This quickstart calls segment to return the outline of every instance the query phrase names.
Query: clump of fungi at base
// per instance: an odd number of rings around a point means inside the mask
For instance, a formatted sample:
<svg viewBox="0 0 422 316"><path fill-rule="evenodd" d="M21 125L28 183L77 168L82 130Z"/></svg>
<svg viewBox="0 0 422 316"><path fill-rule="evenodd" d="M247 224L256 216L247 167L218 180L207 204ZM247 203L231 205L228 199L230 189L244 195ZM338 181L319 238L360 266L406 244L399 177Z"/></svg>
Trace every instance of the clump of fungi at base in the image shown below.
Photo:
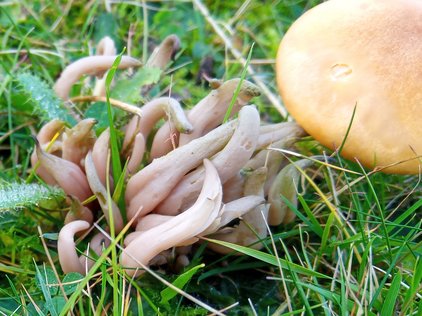
<svg viewBox="0 0 422 316"><path fill-rule="evenodd" d="M259 249L267 235L267 226L291 222L296 215L282 202L281 195L296 204L296 185L299 180L299 169L311 166L307 159L290 164L278 149L293 149L294 145L306 132L294 122L272 124L261 122L257 108L249 102L260 94L259 89L248 80L232 79L225 82L215 83L210 93L191 109L186 112L175 98L163 96L151 99L134 112L138 113L121 129L124 136L121 151L121 160L127 162L125 199L126 223L116 202L109 198L117 180L112 178L110 162L110 130L106 129L97 137L93 129L97 121L90 118L83 119L70 129L63 121L53 120L42 127L37 136L37 143L31 161L37 173L47 184L60 186L68 196L70 208L59 234L58 245L59 260L64 273L75 272L86 274L96 259L110 243L110 239L92 225L97 220L105 231L119 233L127 225L131 225L123 239L124 248L120 256L120 264L130 276L143 273L142 266L163 265L172 259L180 268L189 264L189 256L192 246L203 236ZM117 56L113 41L104 37L97 49L98 55L83 58L66 67L55 86L55 90L62 99L68 100L72 85L84 75L97 75L97 82L93 94L104 98L104 79L99 79L112 65ZM177 36L171 35L157 47L144 67L166 68L179 44ZM134 58L123 56L119 68L139 67L140 63ZM226 111L240 82L240 90L231 112L231 119L223 123ZM88 249L82 253L76 249L75 235L89 240ZM232 250L210 242L208 248L224 255ZM154 128L161 119L168 120L159 128ZM82 204L93 195L96 199L92 203ZM148 152L150 157L147 162L144 155Z"/></svg>

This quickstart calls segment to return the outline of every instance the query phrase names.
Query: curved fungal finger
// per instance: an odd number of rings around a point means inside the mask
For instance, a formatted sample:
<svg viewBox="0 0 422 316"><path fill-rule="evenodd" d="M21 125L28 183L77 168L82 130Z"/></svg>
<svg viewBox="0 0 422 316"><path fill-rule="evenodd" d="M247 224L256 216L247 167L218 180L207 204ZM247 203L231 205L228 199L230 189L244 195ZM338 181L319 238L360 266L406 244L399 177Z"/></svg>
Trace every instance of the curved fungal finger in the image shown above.
<svg viewBox="0 0 422 316"><path fill-rule="evenodd" d="M84 159L88 151L92 149L96 140L96 136L93 128L97 121L91 118L88 118L81 121L72 128L70 129L66 129L63 136L62 147L62 158L72 162L82 167Z"/></svg>
<svg viewBox="0 0 422 316"><path fill-rule="evenodd" d="M179 135L175 128L174 124L167 122L159 129L155 135L151 149L151 158L154 159L165 155L173 149L173 143L180 146L188 142L205 134L222 123L226 112L233 96L235 90L241 79L233 79L225 82L218 86L189 111L188 116L189 121L193 123L194 132L188 135ZM236 114L242 106L246 104L254 97L260 94L259 90L255 85L248 81L243 81L240 92L231 112L232 115ZM181 136L182 141L179 140Z"/></svg>
<svg viewBox="0 0 422 316"><path fill-rule="evenodd" d="M77 221L73 221L65 225L60 231L57 244L59 261L62 269L64 273L77 272L83 274L85 274L84 266L80 263L74 240L74 235L78 232L88 229L90 225L87 221L78 220Z"/></svg>
<svg viewBox="0 0 422 316"><path fill-rule="evenodd" d="M175 35L173 34L166 37L158 47L156 47L147 61L145 67L155 67L164 70L166 66L170 63L175 54L180 48L180 39Z"/></svg>
<svg viewBox="0 0 422 316"><path fill-rule="evenodd" d="M250 246L254 249L261 249L263 244L258 242L267 237L267 227L266 220L268 216L268 211L269 205L262 202L251 209L242 216L242 220L239 225L232 230L225 233L224 232L213 235L212 238L226 241L245 246ZM264 192L263 188L267 175L267 169L263 167L252 172L247 175L244 187L244 194L251 197L256 196L264 198ZM228 248L213 244L209 244L210 248L217 252L225 254L233 251Z"/></svg>
<svg viewBox="0 0 422 316"><path fill-rule="evenodd" d="M83 201L92 195L88 182L85 175L78 165L43 151L37 140L36 145L36 152L41 165L56 182L68 195L73 195L82 201Z"/></svg>
<svg viewBox="0 0 422 316"><path fill-rule="evenodd" d="M149 214L139 220L136 226L136 231L146 231L167 221L173 218L175 216L169 216L157 214Z"/></svg>
<svg viewBox="0 0 422 316"><path fill-rule="evenodd" d="M84 271L88 271L94 264L95 262L91 257L89 250L96 254L97 256L101 256L101 253L102 255L104 249L108 248L111 243L111 241L103 233L99 232L100 233L95 234L92 238L88 245L87 252L79 257L79 261L82 266L83 266L84 270Z"/></svg>
<svg viewBox="0 0 422 316"><path fill-rule="evenodd" d="M185 268L190 264L190 260L189 259L186 255L182 254L182 255L177 256L176 260L174 264L174 270L179 273L182 272L183 272L184 268Z"/></svg>
<svg viewBox="0 0 422 316"><path fill-rule="evenodd" d="M127 184L125 198L128 206L127 211L128 219L132 219L137 213L142 206L142 210L138 216L141 217L150 212L165 198L186 173L198 166L204 158L211 157L223 147L228 141L233 133L236 121L231 121L217 128L206 135L193 141L188 145L177 148L165 156L154 160L147 166L130 178Z"/></svg>
<svg viewBox="0 0 422 316"><path fill-rule="evenodd" d="M190 134L193 130L192 125L187 118L183 109L179 102L175 99L170 97L160 97L152 100L147 103L141 108L143 112L143 117L141 118L140 131L146 138L157 121L161 118L167 115L169 116L169 120L174 123L175 128L180 132Z"/></svg>
<svg viewBox="0 0 422 316"><path fill-rule="evenodd" d="M92 150L92 159L99 178L101 182L105 187L106 184L106 180L108 176L107 171L107 164L109 148L110 136L110 131L107 127L100 135L94 144Z"/></svg>
<svg viewBox="0 0 422 316"><path fill-rule="evenodd" d="M117 50L116 49L113 39L108 36L104 36L98 43L96 49L96 55L104 55L108 56L112 55L116 55Z"/></svg>
<svg viewBox="0 0 422 316"><path fill-rule="evenodd" d="M88 208L83 205L79 199L75 197L70 195L69 198L71 202L70 209L65 218L64 223L67 224L73 221L80 220L86 221L87 222L91 225L92 225L94 217L92 211Z"/></svg>
<svg viewBox="0 0 422 316"><path fill-rule="evenodd" d="M206 172L204 184L201 192L197 200L194 205L183 213L153 228L142 233L125 248L121 256L121 264L126 268L126 272L130 275L134 275L136 271L132 268L139 268L141 263L147 266L151 259L161 252L172 247L183 243L202 233L208 226L212 224L217 217L221 206L222 192L221 183L217 171L210 161L204 159L204 164Z"/></svg>
<svg viewBox="0 0 422 316"><path fill-rule="evenodd" d="M293 206L297 206L297 187L301 174L298 169L305 169L309 167L314 163L312 160L302 159L286 166L279 172L270 188L268 195L268 203L270 203L268 222L271 225L278 225L284 222L284 223L291 222L296 216L286 203L284 203L281 197L282 196L288 200Z"/></svg>
<svg viewBox="0 0 422 316"><path fill-rule="evenodd" d="M279 171L286 165L286 161L285 155L281 152L274 149L289 149L297 142L299 138L295 136L287 136L284 138L269 145L270 148L263 149L256 154L244 167L244 170L255 170L261 167L266 166L268 169L268 174L266 182L264 188L265 195L268 195L269 189Z"/></svg>
<svg viewBox="0 0 422 316"><path fill-rule="evenodd" d="M245 182L242 172L238 172L238 173L228 180L223 184L223 202L226 203L238 199L243 196L243 190L244 180Z"/></svg>
<svg viewBox="0 0 422 316"><path fill-rule="evenodd" d="M245 106L240 110L237 127L230 140L227 144L216 156L212 158L212 161L218 171L222 183L224 183L236 174L248 161L254 152L258 136L260 119L259 114L254 106ZM203 167L198 169L186 175L177 185L160 205L155 210L157 213L165 215L174 215L182 211L192 205L201 190L204 171Z"/></svg>
<svg viewBox="0 0 422 316"><path fill-rule="evenodd" d="M127 234L124 240L124 246L126 247L134 240L142 234L144 233L141 231L134 231L128 234Z"/></svg>
<svg viewBox="0 0 422 316"><path fill-rule="evenodd" d="M159 97L161 98L156 98L148 102L144 105L141 108L143 114L142 118L136 117L132 118L127 127L126 130L124 142L124 146L130 143L130 139L133 138L133 133L140 133L144 135L145 139L147 139L150 132L158 121L163 118L169 117L169 121L171 121L179 132L186 133L191 133L193 130L192 124L188 120L182 107L176 99L169 97Z"/></svg>
<svg viewBox="0 0 422 316"><path fill-rule="evenodd" d="M66 123L58 119L53 119L47 123L41 128L36 137L41 145L43 145L50 142L57 133L61 131L64 127Z"/></svg>
<svg viewBox="0 0 422 316"><path fill-rule="evenodd" d="M230 202L223 205L218 221L216 225L212 225L200 235L204 235L203 236L214 233L220 228L225 226L235 219L241 217L255 209L256 207L265 203L264 197L257 195L249 195L240 198L236 200Z"/></svg>
<svg viewBox="0 0 422 316"><path fill-rule="evenodd" d="M152 160L161 157L165 155L177 147L179 140L180 133L176 129L176 128L172 122L167 121L158 130L155 134L153 140L151 147L150 154L150 159Z"/></svg>
<svg viewBox="0 0 422 316"><path fill-rule="evenodd" d="M133 146L133 143L140 130L140 124L141 117L137 115L135 115L123 129L124 133L124 138L121 151L123 156L128 156L130 153Z"/></svg>
<svg viewBox="0 0 422 316"><path fill-rule="evenodd" d="M266 227L262 226L255 226L251 223L245 219L243 219L239 226L235 227L234 230L218 232L209 236L211 238L224 241L243 246L247 246L250 248L258 250L264 246L259 241L266 238L267 234ZM268 204L261 204L246 214L254 213L262 218L264 213L264 217L266 217L268 213ZM232 249L213 243L209 243L208 247L214 251L221 254L226 254L234 252ZM242 255L242 253L235 253L238 255ZM258 228L262 228L262 230L258 230Z"/></svg>
<svg viewBox="0 0 422 316"><path fill-rule="evenodd" d="M296 123L292 122L283 122L281 123L261 126L260 130L260 134L258 139L257 148L260 149L266 147L272 143L288 138L298 138L303 137L307 135L303 128Z"/></svg>
<svg viewBox="0 0 422 316"><path fill-rule="evenodd" d="M240 90L236 100L231 111L231 115L234 115L239 112L240 108L249 102L252 98L260 95L259 88L252 83L246 80L241 81L240 79L232 79L225 82L203 99L189 111L188 116L189 121L193 124L194 131L190 135L180 134L179 147L203 135L222 123L237 87L241 82Z"/></svg>
<svg viewBox="0 0 422 316"><path fill-rule="evenodd" d="M119 209L116 203L110 198L111 202L110 204L107 198L109 194L104 186L101 182L96 170L92 157L92 153L88 152L85 160L85 164L86 174L88 181L92 191L96 196L109 226L110 227L113 225L115 232L118 233L122 230L124 225L122 217Z"/></svg>
<svg viewBox="0 0 422 316"><path fill-rule="evenodd" d="M101 39L97 45L96 51L96 55L103 55L105 56L116 55L116 48L114 42L109 36L106 36ZM106 92L105 85L105 80L106 74L104 74L101 78L97 78L93 92L94 97L95 96L105 96Z"/></svg>
<svg viewBox="0 0 422 316"><path fill-rule="evenodd" d="M43 147L48 144L49 148L50 147L49 143L53 140L54 136L62 130L65 126L65 122L57 119L53 119L47 123L41 128L36 137L41 146ZM52 185L56 184L54 178L42 167L37 167L36 173L48 184ZM49 152L60 152L62 143L56 140L52 145ZM35 167L38 161L38 158L36 152L36 148L34 148L30 158L32 167Z"/></svg>
<svg viewBox="0 0 422 316"><path fill-rule="evenodd" d="M137 170L142 162L145 151L146 145L146 141L143 135L139 133L135 137L133 149L127 165L127 170L129 175L134 174Z"/></svg>
<svg viewBox="0 0 422 316"><path fill-rule="evenodd" d="M101 74L110 69L118 56L89 56L80 59L67 66L63 71L55 84L54 89L57 95L62 99L67 100L72 86L84 75L96 75ZM121 62L118 66L119 69L125 69L131 67L139 67L142 63L134 58L127 56L122 56Z"/></svg>

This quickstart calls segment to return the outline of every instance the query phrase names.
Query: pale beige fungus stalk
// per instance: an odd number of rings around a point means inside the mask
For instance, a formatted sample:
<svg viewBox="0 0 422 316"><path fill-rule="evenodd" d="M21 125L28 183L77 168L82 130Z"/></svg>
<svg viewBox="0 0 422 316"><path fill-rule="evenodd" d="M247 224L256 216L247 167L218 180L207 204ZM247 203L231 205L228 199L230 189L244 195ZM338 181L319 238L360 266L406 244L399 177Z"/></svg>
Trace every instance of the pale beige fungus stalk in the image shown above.
<svg viewBox="0 0 422 316"><path fill-rule="evenodd" d="M93 128L97 121L91 118L87 118L79 122L73 127L70 129L66 129L63 135L62 148L62 158L83 167L83 161L88 151L92 149L96 140L96 136Z"/></svg>
<svg viewBox="0 0 422 316"><path fill-rule="evenodd" d="M36 143L36 153L40 162L40 164L54 179L59 186L64 190L66 194L73 195L82 201L83 201L92 195L88 182L84 173L76 164L43 151L38 142Z"/></svg>
<svg viewBox="0 0 422 316"><path fill-rule="evenodd" d="M62 120L54 119L45 124L38 133L36 137L42 148L45 150L45 147L49 145L49 144L57 133L58 133L64 128L65 124ZM53 177L49 174L45 168L40 165L35 172L48 184L53 185L57 184ZM48 152L53 153L57 152L60 154L62 147L61 141L55 141L51 148ZM31 163L32 167L35 167L38 161L37 153L35 148L31 155Z"/></svg>
<svg viewBox="0 0 422 316"><path fill-rule="evenodd" d="M84 266L80 263L74 240L74 235L78 232L88 229L90 225L87 221L78 220L77 221L73 221L65 225L60 231L57 245L59 261L62 269L64 273L77 272L85 275L85 270Z"/></svg>
<svg viewBox="0 0 422 316"><path fill-rule="evenodd" d="M188 135L184 134L180 135L179 146L183 145L194 139L203 135L222 123L237 86L240 82L240 79L232 79L225 82L216 89L212 91L188 112L188 120L193 124L194 131ZM151 157L156 158L161 156L172 150L172 144L168 141L170 132L175 130L171 123L166 123L158 130L154 138L151 150ZM260 95L260 91L255 85L248 81L244 80L241 85L240 91L234 104L232 110L231 115L235 115L243 105L247 104L252 98Z"/></svg>
<svg viewBox="0 0 422 316"><path fill-rule="evenodd" d="M233 228L223 229L210 237L244 246L249 246L255 249L259 249L262 248L262 244L257 242L263 239L267 236L267 227L266 222L268 214L268 205L261 203L256 205L242 216L242 220L239 225ZM244 194L247 196L259 196L264 200L264 193L263 188L267 174L267 169L262 167L248 174L247 177L244 188ZM213 250L219 253L226 254L232 252L232 250L226 247L210 242L209 247Z"/></svg>
<svg viewBox="0 0 422 316"><path fill-rule="evenodd" d="M155 67L159 68L163 70L168 65L176 51L180 49L180 39L175 35L168 35L162 42L159 46L155 48L145 65L147 67Z"/></svg>
<svg viewBox="0 0 422 316"><path fill-rule="evenodd" d="M166 197L185 174L199 165L204 158L211 157L223 147L228 141L233 133L236 121L231 121L217 128L206 135L193 141L185 146L180 147L174 150L165 156L154 160L147 166L130 178L127 184L125 196L127 205L127 213L128 219L132 219L141 206L140 217L150 212Z"/></svg>
<svg viewBox="0 0 422 316"><path fill-rule="evenodd" d="M193 129L192 125L187 118L181 105L176 99L169 97L159 97L161 98L156 98L148 102L141 107L142 113L142 119L138 116L133 117L125 129L125 135L123 145L124 151L128 151L128 148L136 135L139 133L143 134L144 138L147 139L150 132L154 126L160 119L169 117L169 121L173 123L175 127L179 132L186 133L191 133Z"/></svg>
<svg viewBox="0 0 422 316"><path fill-rule="evenodd" d="M135 173L139 167L143 159L146 148L146 141L144 136L140 133L138 133L135 138L132 151L127 166L127 170L129 175L131 175Z"/></svg>
<svg viewBox="0 0 422 316"><path fill-rule="evenodd" d="M99 43L97 45L96 51L96 55L103 55L105 56L116 55L116 48L114 42L109 36L105 36L105 37L101 39ZM106 73L101 77L103 78L97 78L96 81L95 86L93 90L93 95L96 96L105 96L106 94L105 83L107 73Z"/></svg>
<svg viewBox="0 0 422 316"><path fill-rule="evenodd" d="M121 256L121 265L126 268L126 272L130 275L134 275L137 270L132 270L140 267L138 261L148 266L151 259L161 252L174 246L185 242L202 233L217 217L221 206L222 194L222 189L218 174L211 162L204 160L204 164L206 172L204 184L201 192L197 200L194 205L183 213L173 218L168 221L142 233L125 248Z"/></svg>
<svg viewBox="0 0 422 316"><path fill-rule="evenodd" d="M276 177L268 193L268 202L271 204L269 212L268 223L271 225L278 225L282 223L289 223L295 218L295 214L282 199L281 196L287 199L293 206L297 207L297 188L301 174L298 169L305 169L309 167L313 164L312 160L303 159L290 164L283 168Z"/></svg>
<svg viewBox="0 0 422 316"><path fill-rule="evenodd" d="M258 112L254 106L245 106L240 110L237 127L230 140L227 144L212 160L213 164L218 171L222 183L224 183L236 174L250 158L254 152L259 133L260 116ZM184 210L193 204L201 189L202 185L204 171L203 167L198 169L186 175L178 184L161 204L154 210L158 213L168 215L174 215Z"/></svg>
<svg viewBox="0 0 422 316"><path fill-rule="evenodd" d="M107 164L109 149L110 135L110 131L107 127L100 135L94 145L92 151L92 157L95 167L98 176L101 182L105 187L106 181L108 175L107 172Z"/></svg>
<svg viewBox="0 0 422 316"><path fill-rule="evenodd" d="M107 236L103 235L104 234L100 232L96 234L95 234L92 238L88 245L87 251L85 253L79 256L79 261L86 272L90 270L90 268L94 265L95 261L91 258L93 257L92 252L97 256L102 256L100 255L104 252L102 251L107 248L111 243L111 242Z"/></svg>
<svg viewBox="0 0 422 316"><path fill-rule="evenodd" d="M63 224L67 224L73 221L80 220L86 221L87 222L91 225L92 225L94 217L92 211L88 208L82 205L81 201L77 198L72 196L67 196L70 201L70 209L66 216Z"/></svg>
<svg viewBox="0 0 422 316"><path fill-rule="evenodd" d="M91 152L88 152L86 157L85 162L86 175L90 186L92 191L97 198L106 219L110 228L113 222L113 226L116 233L118 233L122 230L124 225L122 217L119 209L116 203L111 199L111 202L109 204L108 198L108 194L107 190L102 183L96 171ZM112 217L112 223L111 219L110 214ZM111 210L109 209L111 205Z"/></svg>
<svg viewBox="0 0 422 316"><path fill-rule="evenodd" d="M56 94L63 99L67 100L69 96L69 93L73 85L84 75L102 75L103 73L111 68L115 60L119 56L87 56L89 57L84 57L74 62L66 67L61 74L54 87ZM141 66L141 62L131 57L123 56L118 67L120 69L125 69L131 67L137 67Z"/></svg>

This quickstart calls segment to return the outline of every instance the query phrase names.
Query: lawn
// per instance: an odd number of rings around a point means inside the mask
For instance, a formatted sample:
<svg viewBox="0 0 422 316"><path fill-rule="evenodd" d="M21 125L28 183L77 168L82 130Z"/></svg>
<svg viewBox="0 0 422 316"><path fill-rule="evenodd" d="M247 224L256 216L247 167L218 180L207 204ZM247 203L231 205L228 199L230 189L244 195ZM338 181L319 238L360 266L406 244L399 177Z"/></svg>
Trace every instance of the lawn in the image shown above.
<svg viewBox="0 0 422 316"><path fill-rule="evenodd" d="M242 83L251 82L261 93L250 102L256 106L262 122L274 123L291 121L279 95L275 81L275 56L281 39L293 21L307 10L321 2L316 0L176 1L102 1L4 0L0 7L0 315L352 315L422 315L422 309L422 212L422 188L419 175L390 175L364 168L357 163L346 160L321 145L309 136L300 137L294 145L282 149L283 163L288 178L290 194L277 195L284 208L294 221L264 227L264 238L254 231L255 245L241 245L215 240L213 235L202 237L185 255L179 247L166 251L166 264L151 267L139 277L132 277L120 262L124 239L131 229L130 224L115 231L112 209L121 208L125 225L130 204L125 200L125 190L130 187L126 173L131 167L119 150L122 146L125 126L142 105L156 98L170 95L186 109L191 109L225 81L240 78L233 95L240 96ZM83 210L82 204L66 196L64 186L48 186L30 162L35 146L34 137L43 126L54 119L64 120L67 130L86 117L97 120L89 137L98 138L108 127L111 147L106 161L111 175L102 188L102 205L98 193L81 199L88 207L108 210L91 228L90 237L102 229L110 243L94 259L90 271L64 273L59 260L58 238L68 211ZM71 87L68 101L64 102L53 88L63 69L79 59L98 53L97 45L106 35L114 41L117 57L104 78L105 95L97 98L90 98L99 79L94 76L84 76ZM176 35L181 45L161 67L149 67L154 49L169 35ZM116 70L128 55L147 66ZM135 170L148 167L153 139L146 137L146 154ZM86 250L89 238L78 238L79 256ZM232 226L242 225L250 233L251 228L242 218L231 221ZM224 122L228 120L235 98L229 97ZM171 174L180 166L173 163L163 174ZM63 179L72 190L82 184ZM161 120L151 131L152 136L165 122ZM225 250L222 254L212 250L223 246ZM60 137L63 127L51 136ZM52 143L42 148L47 151L54 147ZM237 157L231 155L228 162L236 161ZM55 169L66 170L61 164Z"/></svg>

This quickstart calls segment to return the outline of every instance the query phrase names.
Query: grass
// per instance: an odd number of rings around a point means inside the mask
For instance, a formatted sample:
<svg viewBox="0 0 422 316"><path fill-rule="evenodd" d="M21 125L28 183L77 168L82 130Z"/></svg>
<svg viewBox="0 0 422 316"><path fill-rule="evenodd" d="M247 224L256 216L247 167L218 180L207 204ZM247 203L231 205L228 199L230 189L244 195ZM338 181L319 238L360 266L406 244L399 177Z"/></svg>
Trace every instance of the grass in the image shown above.
<svg viewBox="0 0 422 316"><path fill-rule="evenodd" d="M153 85L147 98L168 90L183 97L184 106L190 107L208 93L209 87L196 75L202 70L201 63L208 55L213 62L211 75L218 78L253 77L269 90L255 100L264 118L274 121L283 120L283 112L277 110L279 100L274 81L273 61L280 38L295 18L319 1L296 0L274 1L208 1L167 1L106 3L102 1L23 1L0 2L0 5L0 168L0 315L206 315L210 313L240 315L422 315L422 250L421 225L422 191L419 176L400 176L368 171L334 154L331 159L303 172L298 195L298 206L289 205L298 216L294 223L271 228L271 236L263 241L265 248L258 250L226 243L234 252L225 256L217 255L206 249L206 242L222 242L207 240L194 250L189 267L178 273L174 263L165 270L151 270L138 279L129 278L117 263L124 231L113 238L112 245L99 257L86 277L74 273L63 275L58 264L56 246L57 233L63 225L64 204L62 191L48 191L31 171L30 158L33 147L32 135L54 114L72 119L69 113L93 116L98 120L99 132L107 126L115 127L112 134L114 144L110 159L117 177L124 172L124 161L119 161L118 149L119 129L128 119L123 111L108 106L106 114L97 110L105 103L79 104L66 109L49 91L62 68L71 61L89 54L97 41L107 34L114 38L121 53L124 48L132 55L145 60L154 45L167 35L175 33L181 38L182 48L174 63L158 83L159 74L140 75L136 84ZM123 82L118 89L118 99L130 103L141 103L142 99L122 77L121 73L109 71L109 76ZM324 149L309 137L298 144L301 156L320 155ZM72 96L90 94L85 83L73 87ZM51 110L37 100L40 94L49 97L56 106ZM285 155L294 161L299 158L286 151ZM118 192L125 190L121 180ZM112 89L106 97L114 97Z"/></svg>

